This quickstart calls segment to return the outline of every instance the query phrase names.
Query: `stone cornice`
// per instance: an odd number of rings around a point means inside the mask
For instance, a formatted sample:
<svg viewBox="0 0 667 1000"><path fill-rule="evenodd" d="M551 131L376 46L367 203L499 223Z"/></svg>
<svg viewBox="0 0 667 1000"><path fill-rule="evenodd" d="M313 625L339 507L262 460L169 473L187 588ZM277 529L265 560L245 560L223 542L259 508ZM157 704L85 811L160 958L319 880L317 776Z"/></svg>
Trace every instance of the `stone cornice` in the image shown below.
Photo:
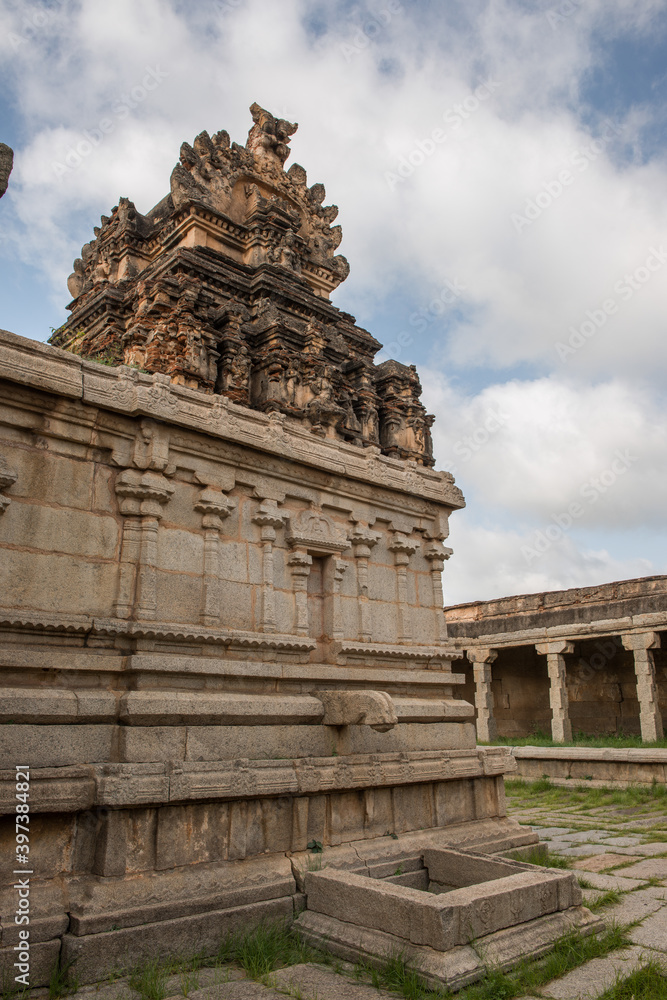
<svg viewBox="0 0 667 1000"><path fill-rule="evenodd" d="M259 411L235 404L224 397L174 384L163 374L149 375L125 366L110 367L86 361L69 352L0 330L0 378L79 400L86 404L131 416L147 416L326 471L429 500L457 509L464 506L464 499L450 474L379 454L378 449L360 447L344 442L315 437L300 421L288 417L278 421Z"/></svg>

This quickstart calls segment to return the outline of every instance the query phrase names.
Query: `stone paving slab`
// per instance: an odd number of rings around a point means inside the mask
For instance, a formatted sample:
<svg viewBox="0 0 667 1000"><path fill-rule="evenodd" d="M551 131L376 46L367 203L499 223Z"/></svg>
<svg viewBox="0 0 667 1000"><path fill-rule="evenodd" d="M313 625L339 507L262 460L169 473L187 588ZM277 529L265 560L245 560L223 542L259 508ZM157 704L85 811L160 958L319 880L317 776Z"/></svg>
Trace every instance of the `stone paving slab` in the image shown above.
<svg viewBox="0 0 667 1000"><path fill-rule="evenodd" d="M619 976L625 978L647 963L650 957L645 948L634 945L601 958L594 959L541 988L542 995L557 1000L590 1000L597 997L614 984Z"/></svg>
<svg viewBox="0 0 667 1000"><path fill-rule="evenodd" d="M600 842L611 836L610 831L604 830L593 829L588 831L573 832L562 834L559 839L570 842L571 844Z"/></svg>
<svg viewBox="0 0 667 1000"><path fill-rule="evenodd" d="M667 858L648 858L621 870L622 874L630 877L667 879ZM625 856L622 861L628 861Z"/></svg>
<svg viewBox="0 0 667 1000"><path fill-rule="evenodd" d="M278 988L286 990L304 1000L379 1000L392 995L366 984L355 981L328 968L309 963L287 968L272 974L271 980Z"/></svg>
<svg viewBox="0 0 667 1000"><path fill-rule="evenodd" d="M603 853L605 854L597 854L587 858L582 858L573 862L573 868L594 872L598 872L615 865L627 862L627 857L622 855Z"/></svg>
<svg viewBox="0 0 667 1000"><path fill-rule="evenodd" d="M570 846L559 851L560 854L567 857L584 857L599 856L600 850L600 844L579 844L576 846Z"/></svg>
<svg viewBox="0 0 667 1000"><path fill-rule="evenodd" d="M211 985L188 994L189 1000L284 1000L284 994L263 985L253 980L245 979L238 981L233 981ZM176 995L168 1000L184 1000L182 992L180 995Z"/></svg>
<svg viewBox="0 0 667 1000"><path fill-rule="evenodd" d="M658 856L667 854L667 842L663 841L659 842L654 842L636 846L637 847L618 848L618 853L628 856L642 855L645 856Z"/></svg>
<svg viewBox="0 0 667 1000"><path fill-rule="evenodd" d="M621 877L621 874L615 875L605 875L586 870L580 872L581 877L589 882L596 889L607 891L613 889L625 892L635 889L645 884L643 880Z"/></svg>
<svg viewBox="0 0 667 1000"><path fill-rule="evenodd" d="M639 926L632 928L629 934L630 938L635 944L644 946L651 949L656 949L662 952L667 952L667 908L663 907L643 921Z"/></svg>
<svg viewBox="0 0 667 1000"><path fill-rule="evenodd" d="M663 900L656 898L648 889L640 889L634 892L626 894L621 901L606 908L604 912L605 920L613 920L618 923L626 924L644 919L653 913L663 908L665 904Z"/></svg>
<svg viewBox="0 0 667 1000"><path fill-rule="evenodd" d="M636 836L629 836L627 837L615 837L605 838L601 841L606 847L625 848L629 848L637 846L641 843L641 838Z"/></svg>

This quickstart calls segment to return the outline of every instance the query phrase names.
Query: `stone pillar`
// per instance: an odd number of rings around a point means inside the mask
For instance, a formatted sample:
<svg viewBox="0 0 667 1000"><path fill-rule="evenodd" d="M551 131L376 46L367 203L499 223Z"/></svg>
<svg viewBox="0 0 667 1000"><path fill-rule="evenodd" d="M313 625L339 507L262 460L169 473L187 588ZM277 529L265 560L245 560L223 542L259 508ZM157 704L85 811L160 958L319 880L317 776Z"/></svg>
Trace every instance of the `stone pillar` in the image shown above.
<svg viewBox="0 0 667 1000"><path fill-rule="evenodd" d="M305 549L297 549L290 556L288 561L291 566L295 596L295 634L305 636L309 635L308 607L307 602L308 598L307 589L312 559L311 555L307 553Z"/></svg>
<svg viewBox="0 0 667 1000"><path fill-rule="evenodd" d="M353 548L357 571L357 583L359 618L359 638L366 643L372 641L371 609L368 588L368 567L372 548L380 537L367 526L357 522L350 536L350 541Z"/></svg>
<svg viewBox="0 0 667 1000"><path fill-rule="evenodd" d="M569 706L566 679L565 654L572 654L574 647L573 643L559 640L536 644L536 650L538 654L547 656L548 671L550 683L550 702L552 713L552 737L554 741L563 742L572 740L572 728L569 716Z"/></svg>
<svg viewBox="0 0 667 1000"><path fill-rule="evenodd" d="M494 703L491 685L492 677L492 665L498 655L496 650L488 648L477 648L466 650L467 659L473 664L473 670L475 685L475 703L477 711L477 739L482 742L493 743L497 737L497 724L493 713Z"/></svg>
<svg viewBox="0 0 667 1000"><path fill-rule="evenodd" d="M640 720L642 741L647 742L663 739L663 721L659 706L653 650L660 647L660 635L655 632L641 632L622 635L624 649L633 651L637 693L640 709Z"/></svg>
<svg viewBox="0 0 667 1000"><path fill-rule="evenodd" d="M262 577L262 605L260 630L264 632L276 632L274 581L273 546L276 540L276 531L284 524L284 515L279 511L275 500L263 500L257 511L251 519L261 527L261 539L263 547Z"/></svg>
<svg viewBox="0 0 667 1000"><path fill-rule="evenodd" d="M119 571L118 596L115 605L115 615L120 618L130 618L135 608L138 618L146 620L154 620L157 613L156 574L157 558L157 535L163 507L169 500L175 490L165 477L155 472L126 469L119 475L116 485L116 492L119 498L120 511L124 518Z"/></svg>
<svg viewBox="0 0 667 1000"><path fill-rule="evenodd" d="M442 584L442 573L444 569L444 564L453 553L452 549L444 546L437 539L432 539L426 544L424 552L425 558L430 562L433 594L433 605L436 616L435 640L439 642L447 639L447 625L444 615L444 598Z"/></svg>
<svg viewBox="0 0 667 1000"><path fill-rule="evenodd" d="M408 602L407 569L411 555L416 551L417 544L402 532L394 530L392 540L389 544L389 549L394 552L395 563L397 571L398 623L398 643L410 643L412 639L412 632Z"/></svg>
<svg viewBox="0 0 667 1000"><path fill-rule="evenodd" d="M342 639L344 636L341 601L340 591L343 577L347 567L347 562L339 557L331 557L333 579L332 580L332 599L331 622L331 635L333 639Z"/></svg>
<svg viewBox="0 0 667 1000"><path fill-rule="evenodd" d="M214 627L220 625L221 595L220 566L220 551L222 522L234 509L235 503L222 492L211 488L206 488L201 493L194 509L202 513L202 526L204 530L204 556L201 622L207 626Z"/></svg>

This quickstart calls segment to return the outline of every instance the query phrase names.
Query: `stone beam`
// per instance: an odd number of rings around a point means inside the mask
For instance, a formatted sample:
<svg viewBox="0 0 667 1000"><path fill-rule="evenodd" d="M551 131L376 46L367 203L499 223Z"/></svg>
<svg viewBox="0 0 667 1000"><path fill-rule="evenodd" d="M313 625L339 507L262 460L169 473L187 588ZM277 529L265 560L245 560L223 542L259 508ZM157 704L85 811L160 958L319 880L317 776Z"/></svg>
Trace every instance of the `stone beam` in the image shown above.
<svg viewBox="0 0 667 1000"><path fill-rule="evenodd" d="M659 741L663 736L663 721L659 707L653 650L660 647L660 634L652 631L626 634L621 636L624 648L633 652L636 678L637 697L640 705L640 719L642 742Z"/></svg>
<svg viewBox="0 0 667 1000"><path fill-rule="evenodd" d="M565 655L573 653L574 643L567 641L560 640L536 644L535 648L538 654L547 656L547 661L550 686L550 702L552 713L552 738L558 742L564 742L572 740L572 728L569 716L569 708L566 677Z"/></svg>
<svg viewBox="0 0 667 1000"><path fill-rule="evenodd" d="M491 686L492 676L492 665L498 655L496 650L481 647L466 651L467 658L473 665L473 670L475 685L475 703L477 711L477 719L476 724L478 741L489 743L495 742L497 735L497 725L494 715L494 700Z"/></svg>

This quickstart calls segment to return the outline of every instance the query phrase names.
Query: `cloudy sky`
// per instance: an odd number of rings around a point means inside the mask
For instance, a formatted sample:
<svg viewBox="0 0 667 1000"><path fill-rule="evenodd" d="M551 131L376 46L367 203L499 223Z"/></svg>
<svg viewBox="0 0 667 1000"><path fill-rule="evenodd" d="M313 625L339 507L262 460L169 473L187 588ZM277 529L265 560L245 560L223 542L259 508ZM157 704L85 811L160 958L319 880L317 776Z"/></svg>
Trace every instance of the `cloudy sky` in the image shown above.
<svg viewBox="0 0 667 1000"><path fill-rule="evenodd" d="M66 278L93 226L124 194L144 213L165 195L181 141L225 127L234 141L245 142L252 101L300 124L291 156L327 187L328 200L338 204L351 273L333 299L386 345L379 360L391 357L420 368L427 407L438 416L434 429L438 466L452 469L467 498L467 509L453 515L445 587L447 604L667 572L667 415L664 386L667 355L667 3L663 0L547 0L202 0L0 1L0 137L17 151L9 191L0 203L0 327L43 341L67 316Z"/></svg>

